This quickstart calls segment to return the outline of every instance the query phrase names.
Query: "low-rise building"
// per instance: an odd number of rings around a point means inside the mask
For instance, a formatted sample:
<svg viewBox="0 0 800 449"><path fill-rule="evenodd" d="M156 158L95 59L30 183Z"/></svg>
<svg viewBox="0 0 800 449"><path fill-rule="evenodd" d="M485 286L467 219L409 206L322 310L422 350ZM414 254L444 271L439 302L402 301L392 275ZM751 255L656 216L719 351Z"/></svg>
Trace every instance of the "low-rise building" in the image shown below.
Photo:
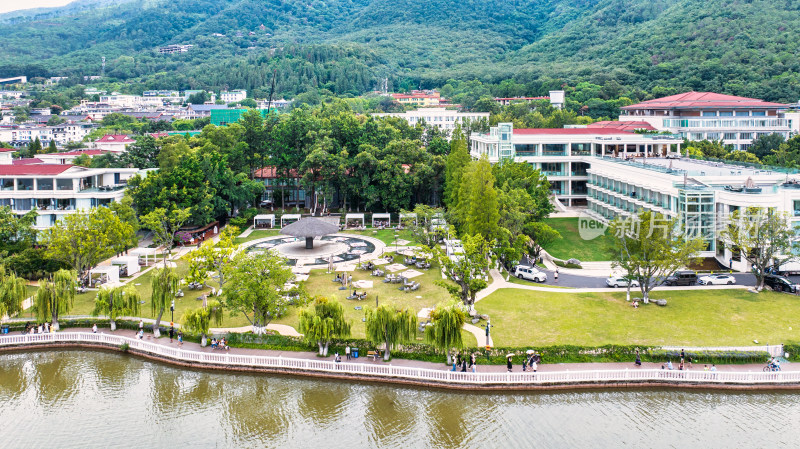
<svg viewBox="0 0 800 449"><path fill-rule="evenodd" d="M107 205L122 198L127 180L139 171L138 169L117 168L93 169L70 165L54 164L33 164L29 165L0 165L0 207L10 207L14 213L22 215L34 210L38 213L35 228L45 229L55 224L65 216L79 210L88 210L94 207Z"/></svg>
<svg viewBox="0 0 800 449"><path fill-rule="evenodd" d="M185 53L189 51L195 45L189 44L172 44L167 46L158 47L157 50L159 54L166 54Z"/></svg>
<svg viewBox="0 0 800 449"><path fill-rule="evenodd" d="M128 145L135 143L137 141L128 135L105 135L94 142L94 149L103 150L114 152L122 152L126 151Z"/></svg>
<svg viewBox="0 0 800 449"><path fill-rule="evenodd" d="M733 211L750 207L768 209L789 215L792 226L800 231L800 171L776 168L757 168L684 158L680 159L650 158L646 160L627 161L619 158L595 158L588 170L588 212L600 221L607 222L617 216L628 216L645 209L679 219L689 236L703 238L707 244L700 256L715 257L726 267L733 258L734 270L750 271L744 259L733 254L719 238L719 232Z"/></svg>
<svg viewBox="0 0 800 449"><path fill-rule="evenodd" d="M459 111L443 108L421 108L416 110L408 111L401 113L376 113L371 115L374 117L397 117L406 120L412 127L423 123L427 125L436 127L442 131L445 131L449 137L453 130L459 125L463 128L468 124L483 120L489 121L489 113L475 112L457 112Z"/></svg>
<svg viewBox="0 0 800 449"><path fill-rule="evenodd" d="M588 170L593 162L599 158L610 157L625 159L653 157L665 157L672 152L679 152L682 140L672 135L637 134L629 130L602 127L592 128L514 129L512 123L500 123L486 134L474 133L470 136L471 155L476 158L485 155L492 164L505 159L528 163L540 170L548 178L553 196L559 201L570 206L583 206L587 204L587 190Z"/></svg>
<svg viewBox="0 0 800 449"><path fill-rule="evenodd" d="M42 154L38 154L35 159L39 159L39 163L50 164L73 164L74 159L82 155L85 155L91 157L98 156L111 152L107 150L89 149L80 149L71 151Z"/></svg>
<svg viewBox="0 0 800 449"><path fill-rule="evenodd" d="M422 91L418 90L414 90L407 94L399 93L395 93L389 94L393 99L403 105L410 105L423 107L438 106L441 104L441 96L439 92L430 90Z"/></svg>
<svg viewBox="0 0 800 449"><path fill-rule="evenodd" d="M706 92L689 92L651 100L621 108L620 121L628 121L647 122L657 130L671 132L689 140L721 140L723 143L733 145L734 149L745 150L752 144L753 140L763 135L776 133L788 138L791 131L791 124L784 114L790 105L768 102L757 99Z"/></svg>
<svg viewBox="0 0 800 449"><path fill-rule="evenodd" d="M228 103L235 103L243 100L247 98L247 90L234 90L232 91L224 91L220 92L220 99L227 104Z"/></svg>

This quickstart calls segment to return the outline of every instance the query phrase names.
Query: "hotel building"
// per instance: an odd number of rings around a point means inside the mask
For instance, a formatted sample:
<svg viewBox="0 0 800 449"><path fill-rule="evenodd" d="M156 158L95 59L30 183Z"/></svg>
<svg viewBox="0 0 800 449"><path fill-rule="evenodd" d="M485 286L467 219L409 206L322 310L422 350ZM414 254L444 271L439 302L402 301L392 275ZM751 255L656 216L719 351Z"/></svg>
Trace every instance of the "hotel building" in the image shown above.
<svg viewBox="0 0 800 449"><path fill-rule="evenodd" d="M746 150L756 138L763 135L776 133L788 138L792 130L792 120L785 116L790 105L768 102L757 99L705 92L689 92L651 100L621 108L620 121L645 121L657 130L670 132L689 140L721 140L726 144L730 144L737 150Z"/></svg>
<svg viewBox="0 0 800 449"><path fill-rule="evenodd" d="M0 165L0 207L10 207L15 214L23 215L32 210L37 211L38 215L35 225L36 229L45 229L55 224L66 215L79 210L87 210L94 207L107 205L122 198L127 180L139 171L138 169L116 168L91 169L73 165L47 164L15 165L5 163Z"/></svg>

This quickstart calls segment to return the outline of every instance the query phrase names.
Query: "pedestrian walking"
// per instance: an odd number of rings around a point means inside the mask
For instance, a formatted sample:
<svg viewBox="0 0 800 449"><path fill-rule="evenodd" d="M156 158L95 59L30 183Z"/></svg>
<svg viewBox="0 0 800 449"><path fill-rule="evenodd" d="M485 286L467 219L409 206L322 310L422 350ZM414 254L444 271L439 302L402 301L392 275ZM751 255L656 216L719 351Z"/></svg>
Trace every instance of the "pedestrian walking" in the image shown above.
<svg viewBox="0 0 800 449"><path fill-rule="evenodd" d="M513 368L512 357L514 356L511 354L510 353L507 357L507 369L509 373L511 373Z"/></svg>
<svg viewBox="0 0 800 449"><path fill-rule="evenodd" d="M556 268L554 274L554 281L557 282L558 280L559 272L558 268Z"/></svg>
<svg viewBox="0 0 800 449"><path fill-rule="evenodd" d="M174 326L172 322L170 324L169 335L170 343L174 342L173 341L174 333Z"/></svg>
<svg viewBox="0 0 800 449"><path fill-rule="evenodd" d="M642 364L639 351L640 350L636 349L636 352L635 357L636 355L635 362L635 366L640 367Z"/></svg>
<svg viewBox="0 0 800 449"><path fill-rule="evenodd" d="M183 336L182 331L179 331L178 334L178 346L181 347L182 347L183 341Z"/></svg>
<svg viewBox="0 0 800 449"><path fill-rule="evenodd" d="M144 320L140 319L139 326L139 331L141 332L143 331L144 323L143 325L143 321Z"/></svg>
<svg viewBox="0 0 800 449"><path fill-rule="evenodd" d="M471 365L472 373L475 373L476 371L476 357L474 353L472 354L471 355Z"/></svg>
<svg viewBox="0 0 800 449"><path fill-rule="evenodd" d="M93 333L97 333L97 324L95 324L97 323L93 324L92 331Z"/></svg>
<svg viewBox="0 0 800 449"><path fill-rule="evenodd" d="M531 361L530 366L531 370L535 373L536 371L537 373L538 365L534 356Z"/></svg>
<svg viewBox="0 0 800 449"><path fill-rule="evenodd" d="M349 360L351 359L351 349L349 345L350 344L348 344L345 349L346 359Z"/></svg>

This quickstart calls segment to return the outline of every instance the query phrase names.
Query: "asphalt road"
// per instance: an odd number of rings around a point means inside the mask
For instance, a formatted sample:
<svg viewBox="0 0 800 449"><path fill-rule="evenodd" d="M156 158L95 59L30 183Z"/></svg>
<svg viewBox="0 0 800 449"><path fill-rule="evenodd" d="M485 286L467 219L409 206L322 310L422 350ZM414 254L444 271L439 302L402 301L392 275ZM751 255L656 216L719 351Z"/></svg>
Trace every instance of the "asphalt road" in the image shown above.
<svg viewBox="0 0 800 449"><path fill-rule="evenodd" d="M560 271L558 281L554 281L553 270L540 270L547 273L548 278L544 285L553 285L576 288L607 288L604 277L590 276L567 273ZM737 285L755 286L755 276L750 273L734 273ZM794 282L800 282L800 277L789 277ZM528 281L532 285L540 285L539 283Z"/></svg>

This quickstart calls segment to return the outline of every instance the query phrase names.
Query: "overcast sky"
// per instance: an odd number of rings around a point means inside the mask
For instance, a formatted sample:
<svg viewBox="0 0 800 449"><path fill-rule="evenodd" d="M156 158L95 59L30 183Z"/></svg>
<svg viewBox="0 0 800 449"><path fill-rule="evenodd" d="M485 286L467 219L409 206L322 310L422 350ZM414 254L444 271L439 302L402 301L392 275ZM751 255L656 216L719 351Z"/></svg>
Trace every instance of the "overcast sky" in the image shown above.
<svg viewBox="0 0 800 449"><path fill-rule="evenodd" d="M28 9L42 7L53 7L66 5L73 0L0 0L0 13L23 9Z"/></svg>

